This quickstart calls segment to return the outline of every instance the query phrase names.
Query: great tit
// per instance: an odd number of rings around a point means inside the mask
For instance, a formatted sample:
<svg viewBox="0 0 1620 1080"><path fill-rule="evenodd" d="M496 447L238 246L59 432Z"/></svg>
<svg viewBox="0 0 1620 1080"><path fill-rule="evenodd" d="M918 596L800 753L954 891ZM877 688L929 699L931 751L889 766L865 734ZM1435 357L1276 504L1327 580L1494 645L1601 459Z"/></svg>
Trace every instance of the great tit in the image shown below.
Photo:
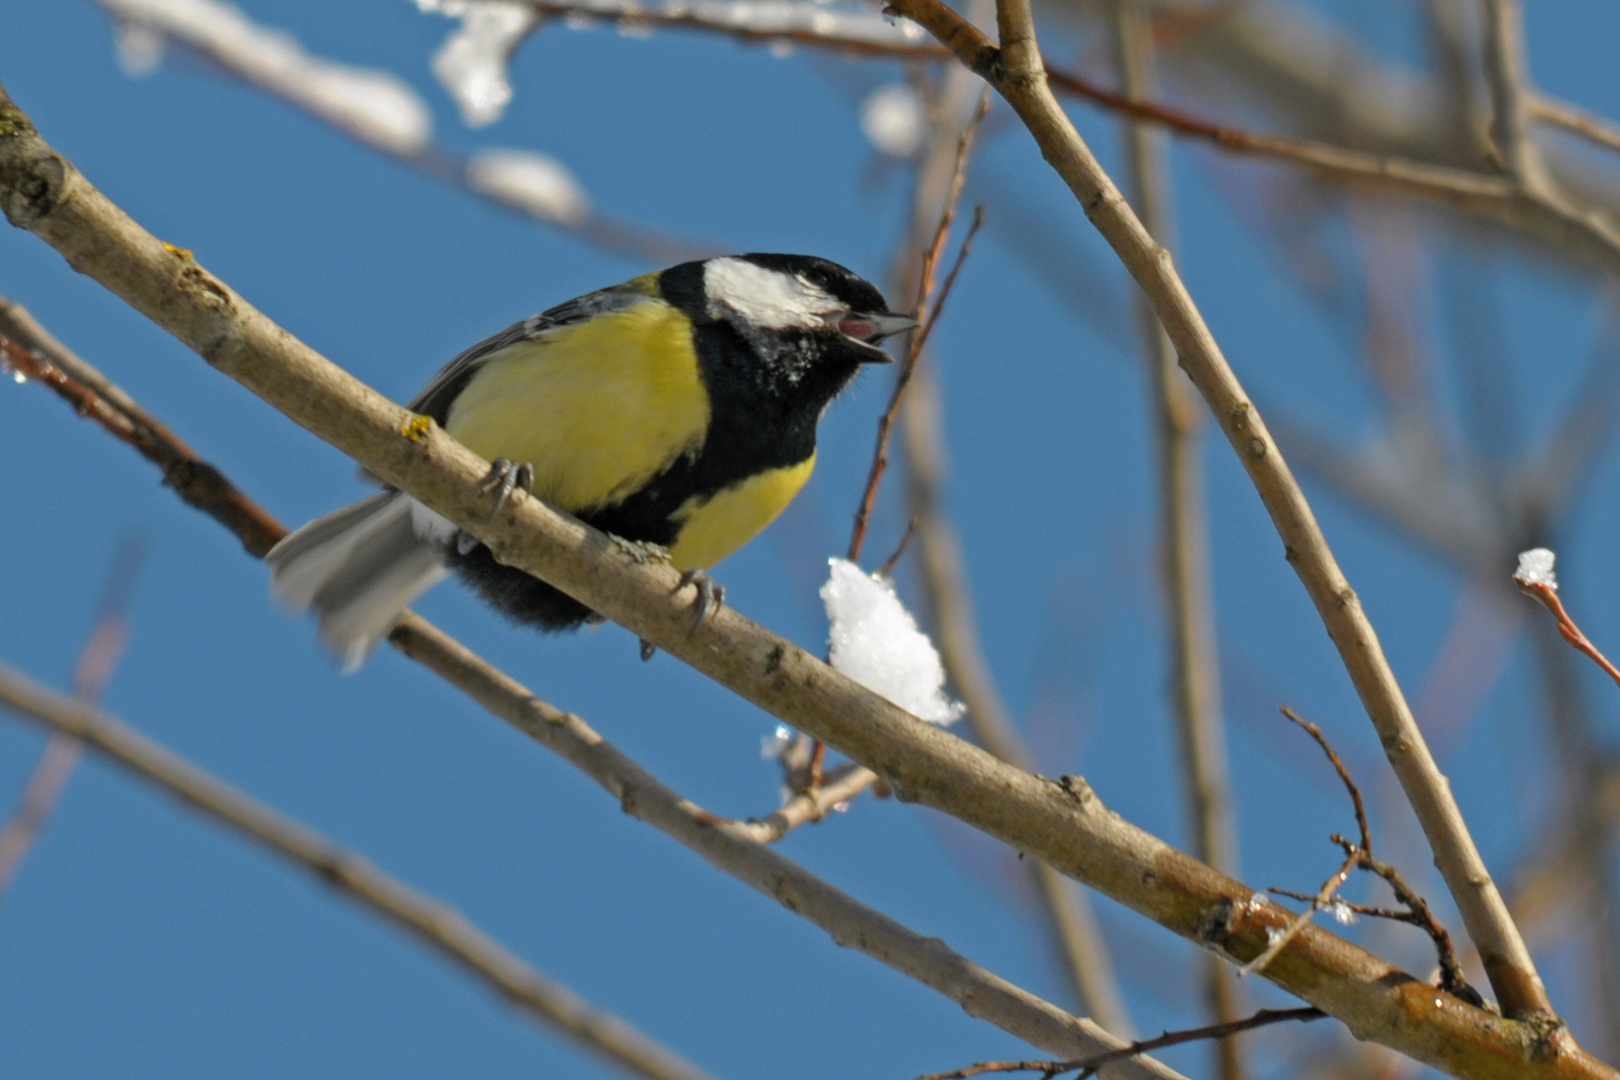
<svg viewBox="0 0 1620 1080"><path fill-rule="evenodd" d="M748 542L784 509L812 474L818 419L864 364L890 361L878 343L915 325L915 320L890 311L879 289L842 266L812 256L755 253L690 262L588 294L532 316L458 354L408 405L495 465L489 481L509 493L515 483L593 526L628 540L661 545L676 568L697 576ZM275 597L296 610L317 609L323 641L350 671L357 668L413 600L452 569L508 618L549 630L572 628L594 617L584 604L525 572L499 564L487 548L402 491L386 490L311 522L285 538L267 555Z"/></svg>

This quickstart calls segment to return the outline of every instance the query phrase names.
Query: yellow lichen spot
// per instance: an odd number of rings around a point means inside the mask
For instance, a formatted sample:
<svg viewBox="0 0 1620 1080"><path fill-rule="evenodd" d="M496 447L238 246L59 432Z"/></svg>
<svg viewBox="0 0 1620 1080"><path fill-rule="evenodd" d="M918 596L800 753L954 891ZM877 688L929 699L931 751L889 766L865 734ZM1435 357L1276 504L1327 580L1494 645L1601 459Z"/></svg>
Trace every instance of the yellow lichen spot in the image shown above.
<svg viewBox="0 0 1620 1080"><path fill-rule="evenodd" d="M163 241L163 247L168 251L183 259L189 260L193 258L193 254L191 250L178 247Z"/></svg>
<svg viewBox="0 0 1620 1080"><path fill-rule="evenodd" d="M412 414L408 420L400 427L399 434L411 441L416 442L426 435L432 426L433 422L432 418L424 415Z"/></svg>

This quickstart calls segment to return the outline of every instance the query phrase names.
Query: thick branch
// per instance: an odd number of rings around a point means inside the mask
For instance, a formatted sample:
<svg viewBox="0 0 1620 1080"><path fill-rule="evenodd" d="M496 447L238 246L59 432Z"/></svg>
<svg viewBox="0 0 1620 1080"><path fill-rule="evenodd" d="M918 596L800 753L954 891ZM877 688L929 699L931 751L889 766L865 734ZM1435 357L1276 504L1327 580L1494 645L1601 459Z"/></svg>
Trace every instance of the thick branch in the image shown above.
<svg viewBox="0 0 1620 1080"><path fill-rule="evenodd" d="M1050 780L1025 773L904 712L727 607L694 627L688 596L676 592L679 574L533 499L512 500L493 517L495 495L479 490L489 463L345 373L275 324L186 254L167 246L138 226L42 141L22 111L0 93L0 204L10 220L53 245L77 269L90 275L283 413L489 545L498 558L546 580L785 721L872 769L901 797L951 814L1113 897L1193 941L1246 960L1263 950L1267 931L1284 927L1287 913L1254 897L1255 891L1212 870L1107 811L1081 778ZM1449 997L1319 928L1309 928L1270 966L1265 977L1344 1021L1356 1032L1462 1077L1616 1076L1613 1072L1542 1027L1507 1021ZM1246 402L1222 416L1262 449L1249 459L1264 462L1264 432ZM1161 308L1175 340L1185 328L1182 308ZM1330 598L1344 618L1361 619L1349 595ZM1202 342L1177 340L1184 358ZM1307 549L1313 561L1326 547ZM1274 480L1262 487L1275 498Z"/></svg>
<svg viewBox="0 0 1620 1080"><path fill-rule="evenodd" d="M875 912L764 846L841 792L852 798L851 787L873 774L855 765L813 795L791 801L777 814L758 822L736 822L709 813L667 788L576 717L560 712L415 614L408 615L388 638L396 649L467 693L470 698L587 774L620 802L624 810L702 855L715 866L827 931L837 942L856 949L948 997L969 1013L1053 1054L1089 1054L1125 1045L1089 1020L1079 1019L999 978L946 947L938 938L926 938ZM271 544L287 530L185 445L119 388L98 374L94 387L66 379L43 380L77 408L162 467L170 457L180 457L216 475L223 500L199 507L241 539L249 551L268 535ZM1114 1080L1181 1080L1178 1074L1151 1060L1122 1064ZM116 417L126 414L148 430L164 432L162 453L129 439ZM54 346L33 360L52 366L77 361L13 304L11 309ZM106 411L84 406L98 402ZM0 348L16 346L0 339Z"/></svg>

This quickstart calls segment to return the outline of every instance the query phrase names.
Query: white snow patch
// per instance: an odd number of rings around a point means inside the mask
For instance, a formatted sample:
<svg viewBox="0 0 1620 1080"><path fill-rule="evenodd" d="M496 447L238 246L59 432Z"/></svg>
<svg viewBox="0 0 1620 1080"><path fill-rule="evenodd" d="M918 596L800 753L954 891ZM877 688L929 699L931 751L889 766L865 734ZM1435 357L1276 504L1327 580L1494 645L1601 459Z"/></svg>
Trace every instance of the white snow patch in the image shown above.
<svg viewBox="0 0 1620 1080"><path fill-rule="evenodd" d="M487 126L500 118L513 95L507 75L507 65L515 49L540 20L533 7L504 0L487 0L477 3L435 3L431 0L417 0L423 10L435 10L461 19L461 27L449 36L430 62L433 72L459 106L463 120L471 128Z"/></svg>
<svg viewBox="0 0 1620 1080"><path fill-rule="evenodd" d="M1536 548L1519 553L1518 568L1513 579L1522 586L1527 587L1544 585L1555 592L1558 587L1554 568L1556 560L1555 552L1545 548Z"/></svg>
<svg viewBox="0 0 1620 1080"><path fill-rule="evenodd" d="M937 651L898 598L891 583L876 575L868 575L847 559L831 558L829 579L820 592L830 620L829 656L832 667L922 720L943 725L957 721L965 708L944 695L945 674Z"/></svg>
<svg viewBox="0 0 1620 1080"><path fill-rule="evenodd" d="M363 141L393 153L413 154L425 148L431 136L431 118L427 107L411 89L390 73L340 64L307 53L292 35L255 24L231 5L213 0L96 0L117 22L121 64L132 74L148 74L161 59L165 40L196 51L232 74L314 114Z"/></svg>
<svg viewBox="0 0 1620 1080"><path fill-rule="evenodd" d="M1346 901L1338 897L1334 897L1326 907L1327 912L1338 922L1343 925L1355 924L1358 920L1358 915L1349 905Z"/></svg>
<svg viewBox="0 0 1620 1080"><path fill-rule="evenodd" d="M926 132L926 116L922 99L915 88L904 82L877 87L864 101L858 110L861 129L873 146L886 155L898 158L910 158L921 148Z"/></svg>
<svg viewBox="0 0 1620 1080"><path fill-rule="evenodd" d="M468 163L465 174L470 187L511 207L545 220L567 226L579 226L591 216L590 203L582 187L566 166L548 156L533 152L504 149L490 149L477 152Z"/></svg>

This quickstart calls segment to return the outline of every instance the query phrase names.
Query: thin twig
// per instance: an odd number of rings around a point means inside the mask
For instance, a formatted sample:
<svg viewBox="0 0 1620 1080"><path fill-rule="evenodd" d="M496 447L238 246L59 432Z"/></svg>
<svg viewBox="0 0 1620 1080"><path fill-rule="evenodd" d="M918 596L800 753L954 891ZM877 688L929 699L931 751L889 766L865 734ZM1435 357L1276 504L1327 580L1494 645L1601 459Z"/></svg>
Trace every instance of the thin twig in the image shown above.
<svg viewBox="0 0 1620 1080"><path fill-rule="evenodd" d="M144 554L144 544L127 534L119 543L109 563L94 627L76 662L73 673L74 697L88 707L98 704L108 681L122 656L128 637L128 606ZM82 744L71 735L53 731L25 786L17 813L0 830L0 893L6 889L48 819L80 757Z"/></svg>
<svg viewBox="0 0 1620 1080"><path fill-rule="evenodd" d="M937 314L948 294L941 292L939 304L931 306L935 284L935 272L955 217L956 208L965 180L966 165L977 133L988 110L989 98L986 91L972 119L958 140L955 163L947 195L932 239L924 253L914 314L920 326L910 334L907 353L898 373L887 407L879 420L876 445L865 486L855 515L847 558L858 563L866 535L869 518L888 464L888 449L892 427L922 355L923 343L937 321ZM947 288L952 284L982 220L981 207L975 216L947 282Z"/></svg>
<svg viewBox="0 0 1620 1080"><path fill-rule="evenodd" d="M1150 394L1156 450L1161 552L1159 562L1168 608L1166 623L1172 707L1178 734L1182 777L1194 855L1224 872L1237 873L1236 830L1231 811L1210 583L1210 557L1203 489L1201 410L1194 390L1178 366L1176 352L1145 295L1137 290L1134 299ZM1123 125L1129 198L1146 228L1167 250L1170 246L1172 196L1161 135L1139 120ZM1155 52L1147 14L1132 0L1113 0L1115 53L1124 92L1131 100L1142 101L1154 93ZM1245 1010L1230 967L1221 957L1207 952L1200 954L1209 1017L1216 1023L1236 1022ZM1245 1073L1236 1040L1221 1040L1212 1046L1221 1080L1241 1080Z"/></svg>
<svg viewBox="0 0 1620 1080"><path fill-rule="evenodd" d="M1033 771L1035 760L1021 738L997 690L987 658L980 647L967 576L954 529L941 496L945 456L943 426L936 387L937 365L919 365L904 403L901 443L912 521L916 521L920 596L951 686L967 707L967 723L980 746L1020 768ZM1051 946L1082 1010L1115 1034L1128 1037L1134 1029L1104 939L1086 892L1047 863L1031 857L1019 863L1038 899ZM942 76L932 136L917 169L902 248L896 260L892 289L901 296L918 290L924 238L934 234L956 170L956 147L971 102L982 101L983 84L961 67L951 67ZM967 9L974 18L987 17L994 0L975 0Z"/></svg>
<svg viewBox="0 0 1620 1080"><path fill-rule="evenodd" d="M481 978L512 1005L634 1075L661 1080L712 1080L711 1075L615 1016L590 1005L563 986L536 971L470 923L457 910L394 879L352 851L342 849L313 830L248 796L92 706L57 694L0 663L0 704L57 732L80 741L181 801L283 858L301 866L345 896L369 908Z"/></svg>
<svg viewBox="0 0 1620 1080"><path fill-rule="evenodd" d="M1043 1061L1039 1060L983 1062L960 1069L918 1077L916 1080L967 1080L972 1077L992 1073L1017 1072L1040 1072L1043 1080L1048 1080L1067 1072L1078 1072L1077 1080L1087 1080L1108 1064L1143 1052L1210 1039L1224 1040L1241 1033L1267 1026L1290 1021L1309 1022L1323 1018L1326 1014L1313 1006L1284 1009L1263 1009L1245 1018L1197 1028L1166 1032L1155 1038L1136 1041L1124 1049L1088 1058L1068 1061Z"/></svg>
<svg viewBox="0 0 1620 1080"><path fill-rule="evenodd" d="M1362 796L1346 765L1318 726L1301 718L1288 706L1280 706L1283 715L1311 735L1329 759L1352 802L1358 827L1359 843L1352 843L1335 833L1331 838L1346 852L1347 862L1335 876L1337 883L1330 888L1327 883L1312 901L1311 909L1299 918L1303 921L1327 904L1351 867L1360 867L1384 879L1406 911L1398 912L1346 903L1353 911L1407 922L1426 931L1436 950L1442 989L1476 1005L1483 1005L1483 998L1466 981L1449 935L1424 898L1411 888L1396 868L1375 858L1371 830Z"/></svg>
<svg viewBox="0 0 1620 1080"><path fill-rule="evenodd" d="M288 532L285 527L233 487L214 466L200 459L186 444L114 386L104 376L55 340L20 306L0 297L0 364L51 389L71 405L80 416L94 420L115 437L129 445L160 469L165 485L173 488L183 501L216 519L240 539L250 554L260 558Z"/></svg>
<svg viewBox="0 0 1620 1080"><path fill-rule="evenodd" d="M408 613L388 638L395 649L467 694L473 701L585 773L621 803L624 810L702 856L716 867L826 931L832 937L928 987L1016 1037L1053 1053L1090 1053L1124 1044L1089 1019L1078 1018L993 974L945 946L938 938L923 936L864 905L766 847L757 837L757 827L709 813L668 788L574 715L561 712L414 613ZM84 414L155 462L186 461L215 477L225 497L199 507L243 541L250 554L266 534L285 535L286 529L212 467L194 457L187 446L99 372L93 385L71 380L54 388L70 402L93 401L105 406ZM156 448L129 441L115 417L135 416L143 431L163 433ZM1182 1080L1178 1073L1148 1059L1121 1080ZM51 352L51 359L66 366L66 356Z"/></svg>
<svg viewBox="0 0 1620 1080"><path fill-rule="evenodd" d="M256 76L235 51L221 48L207 36L194 33L189 19L166 17L160 5L145 3L132 7L116 0L94 0L114 20L131 21L205 58L214 69L259 90L423 176L458 189L517 216L571 233L588 244L660 264L705 257L717 253L711 245L670 236L659 231L606 218L587 206L573 207L568 215L546 213L524 201L501 198L469 181L471 160L436 144L406 145L396 138L378 137L363 126L344 122Z"/></svg>
<svg viewBox="0 0 1620 1080"><path fill-rule="evenodd" d="M1028 0L998 0L1001 47L939 0L891 0L891 7L926 26L971 69L991 83L1020 116L1048 162L1067 183L1085 212L1150 298L1182 361L1254 484L1292 563L1338 651L1428 840L1442 874L1482 958L1505 1014L1551 1020L1555 1014L1530 956L1402 692L1369 620L1332 552L1304 494L1164 249L1147 232L1049 90L1041 67Z"/></svg>
<svg viewBox="0 0 1620 1080"><path fill-rule="evenodd" d="M1620 151L1620 128L1613 121L1568 103L1547 97L1541 94L1533 94L1528 106L1530 115L1533 119L1565 129L1609 150Z"/></svg>
<svg viewBox="0 0 1620 1080"><path fill-rule="evenodd" d="M1519 581L1521 590L1543 604L1555 618L1559 634L1569 644L1597 664L1616 684L1620 686L1620 670L1590 640L1569 615L1558 594L1556 584L1545 582L1529 582Z"/></svg>
<svg viewBox="0 0 1620 1080"><path fill-rule="evenodd" d="M920 515L914 513L909 520L907 527L892 553L884 562L877 571L877 575L885 578L892 577L894 570L906 552L916 533L920 520Z"/></svg>
<svg viewBox="0 0 1620 1080"><path fill-rule="evenodd" d="M1299 914L1282 930L1270 935L1267 949L1239 969L1244 974L1264 972L1269 965L1295 938L1323 907L1327 906L1337 891L1348 878L1358 863L1357 853L1351 852L1337 871L1328 877L1315 895L1310 898L1310 904L1307 910Z"/></svg>

